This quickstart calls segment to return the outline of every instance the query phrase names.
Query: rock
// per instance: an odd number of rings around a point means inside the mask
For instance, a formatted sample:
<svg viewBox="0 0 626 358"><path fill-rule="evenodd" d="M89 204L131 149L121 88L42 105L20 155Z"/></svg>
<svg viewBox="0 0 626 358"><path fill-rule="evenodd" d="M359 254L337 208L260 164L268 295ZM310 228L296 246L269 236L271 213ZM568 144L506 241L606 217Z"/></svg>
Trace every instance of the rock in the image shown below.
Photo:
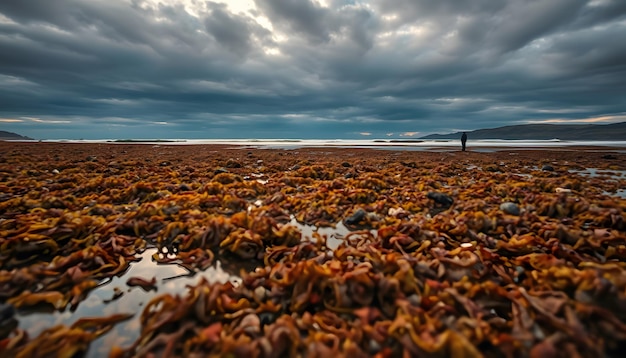
<svg viewBox="0 0 626 358"><path fill-rule="evenodd" d="M215 174L228 173L229 171L227 169L223 168L219 168L215 170L214 173Z"/></svg>
<svg viewBox="0 0 626 358"><path fill-rule="evenodd" d="M262 301L264 301L267 295L267 290L266 288L262 286L258 286L254 291L254 296L257 300Z"/></svg>
<svg viewBox="0 0 626 358"><path fill-rule="evenodd" d="M348 168L353 166L348 162L344 162L341 164L342 166Z"/></svg>
<svg viewBox="0 0 626 358"><path fill-rule="evenodd" d="M228 160L226 164L226 168L240 168L242 167L241 163L238 162L231 158L231 159Z"/></svg>
<svg viewBox="0 0 626 358"><path fill-rule="evenodd" d="M614 160L612 159L616 159L618 158L614 155L610 154L605 154L607 155L602 155L601 159L609 159Z"/></svg>
<svg viewBox="0 0 626 358"><path fill-rule="evenodd" d="M360 208L358 210L349 217L344 220L344 223L348 225L356 225L360 222L366 217L367 213L364 209Z"/></svg>
<svg viewBox="0 0 626 358"><path fill-rule="evenodd" d="M390 216L401 218L406 217L410 215L411 214L402 208L389 208L388 213L389 217Z"/></svg>
<svg viewBox="0 0 626 358"><path fill-rule="evenodd" d="M52 172L54 174L58 174L61 172L57 169L53 169Z"/></svg>
<svg viewBox="0 0 626 358"><path fill-rule="evenodd" d="M0 303L0 322L8 320L12 318L15 314L15 309L13 305L4 303Z"/></svg>
<svg viewBox="0 0 626 358"><path fill-rule="evenodd" d="M88 161L92 162L97 160L97 157L92 155L88 156L88 158L87 156L86 161Z"/></svg>
<svg viewBox="0 0 626 358"><path fill-rule="evenodd" d="M4 304L0 303L0 341L7 337L17 328L18 324L17 320L14 317L16 312L14 306L10 304Z"/></svg>
<svg viewBox="0 0 626 358"><path fill-rule="evenodd" d="M159 162L159 166L164 167L169 166L172 164L168 161L164 161L160 163Z"/></svg>
<svg viewBox="0 0 626 358"><path fill-rule="evenodd" d="M551 171L551 172L555 170L551 165L546 165L548 164L544 165L543 165L541 169L543 171Z"/></svg>
<svg viewBox="0 0 626 358"><path fill-rule="evenodd" d="M500 205L500 209L505 213L511 215L519 216L520 214L520 209L518 205L512 202L505 202Z"/></svg>
<svg viewBox="0 0 626 358"><path fill-rule="evenodd" d="M449 207L453 204L454 200L448 195L443 193L437 192L429 192L427 195L428 198L433 200L437 203L445 207Z"/></svg>

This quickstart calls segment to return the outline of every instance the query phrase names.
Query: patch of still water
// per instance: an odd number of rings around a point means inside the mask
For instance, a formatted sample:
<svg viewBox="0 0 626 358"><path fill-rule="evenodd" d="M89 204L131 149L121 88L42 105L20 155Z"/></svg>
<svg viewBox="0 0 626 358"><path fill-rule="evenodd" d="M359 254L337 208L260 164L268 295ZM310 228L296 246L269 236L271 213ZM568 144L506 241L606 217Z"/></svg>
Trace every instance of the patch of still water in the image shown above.
<svg viewBox="0 0 626 358"><path fill-rule="evenodd" d="M140 316L147 303L155 297L164 293L185 295L187 286L197 285L202 277L211 283L222 283L231 282L236 285L241 283L240 270L254 271L257 263L218 259L206 270L192 273L176 264L159 264L152 259L153 254L159 254L158 248L149 248L139 255L140 261L131 262L129 268L123 275L106 280L101 285L89 292L86 298L74 310L52 311L19 310L16 317L19 323L18 327L28 332L30 337L37 337L43 330L60 325L69 326L81 318L90 317L106 317L114 314L127 313L135 314L131 319L119 323L110 331L92 342L86 356L91 357L107 356L113 346L130 347L139 336L141 331ZM328 250L335 250L344 242L344 238L353 231L340 222L333 227L319 227L298 223L293 216L288 224L296 227L302 232L302 242L316 240L316 236L324 237ZM139 277L149 280L155 276L157 291L145 291L140 287L128 287L125 282L131 277ZM114 300L115 289L121 290L123 294ZM375 236L377 231L369 230Z"/></svg>

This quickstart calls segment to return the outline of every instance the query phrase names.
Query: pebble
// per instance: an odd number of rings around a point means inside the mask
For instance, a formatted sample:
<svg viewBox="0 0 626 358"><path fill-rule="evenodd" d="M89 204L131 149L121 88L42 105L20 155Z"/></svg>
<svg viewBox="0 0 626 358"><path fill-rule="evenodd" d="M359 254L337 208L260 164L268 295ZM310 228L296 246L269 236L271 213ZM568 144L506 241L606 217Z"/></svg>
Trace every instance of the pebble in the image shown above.
<svg viewBox="0 0 626 358"><path fill-rule="evenodd" d="M450 207L453 204L454 200L448 195L443 193L437 192L429 192L427 195L428 198L434 200L435 202L440 204L446 207Z"/></svg>
<svg viewBox="0 0 626 358"><path fill-rule="evenodd" d="M4 321L9 319L13 317L15 313L15 307L10 304L6 304L0 303L0 321Z"/></svg>
<svg viewBox="0 0 626 358"><path fill-rule="evenodd" d="M267 289L266 288L262 286L258 286L258 287L254 289L254 295L257 300L262 301L266 298L267 293Z"/></svg>
<svg viewBox="0 0 626 358"><path fill-rule="evenodd" d="M402 208L389 208L388 213L389 216L393 216L395 217L408 214L409 213Z"/></svg>
<svg viewBox="0 0 626 358"><path fill-rule="evenodd" d="M420 296L416 294L413 294L406 298L412 305L416 306L420 306L422 300Z"/></svg>
<svg viewBox="0 0 626 358"><path fill-rule="evenodd" d="M551 165L543 165L541 169L543 171L551 171L551 172L555 170Z"/></svg>
<svg viewBox="0 0 626 358"><path fill-rule="evenodd" d="M505 202L500 205L500 208L504 213L512 215L519 216L520 214L520 209L518 205L512 202Z"/></svg>
<svg viewBox="0 0 626 358"><path fill-rule="evenodd" d="M349 225L356 225L366 217L367 213L364 209L360 208L354 213L354 214L349 217L345 219L345 223Z"/></svg>
<svg viewBox="0 0 626 358"><path fill-rule="evenodd" d="M240 163L235 160L231 158L227 161L226 166L228 168L240 168L242 167L241 163Z"/></svg>

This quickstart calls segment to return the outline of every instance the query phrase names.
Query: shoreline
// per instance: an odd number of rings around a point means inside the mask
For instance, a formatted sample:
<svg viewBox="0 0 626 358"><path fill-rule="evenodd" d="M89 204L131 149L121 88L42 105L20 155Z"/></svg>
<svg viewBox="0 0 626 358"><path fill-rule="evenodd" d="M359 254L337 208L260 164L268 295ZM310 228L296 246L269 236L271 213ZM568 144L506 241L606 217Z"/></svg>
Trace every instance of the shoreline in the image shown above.
<svg viewBox="0 0 626 358"><path fill-rule="evenodd" d="M294 149L323 147L324 148L361 148L395 150L424 151L455 151L460 149L461 143L457 140L408 140L404 141L392 140L312 140L290 139L259 139L255 140L233 139L224 140L210 139L162 139L158 140L34 140L26 141L14 140L0 141L5 143L40 144L98 144L121 145L148 145L171 146L216 146L248 147L260 149ZM590 149L621 151L626 152L626 141L563 141L541 140L480 140L468 142L467 148L480 151L491 150L524 150L528 149L547 150L592 150Z"/></svg>

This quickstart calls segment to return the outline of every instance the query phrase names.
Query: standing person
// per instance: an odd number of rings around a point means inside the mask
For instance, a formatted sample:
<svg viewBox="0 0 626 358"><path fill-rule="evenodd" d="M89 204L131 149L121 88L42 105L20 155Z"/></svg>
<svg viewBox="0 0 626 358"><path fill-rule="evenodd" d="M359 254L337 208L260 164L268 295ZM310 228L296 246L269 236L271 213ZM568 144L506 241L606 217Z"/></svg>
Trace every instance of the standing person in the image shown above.
<svg viewBox="0 0 626 358"><path fill-rule="evenodd" d="M466 150L467 134L464 132L463 132L461 137L462 147L462 151L464 151Z"/></svg>

